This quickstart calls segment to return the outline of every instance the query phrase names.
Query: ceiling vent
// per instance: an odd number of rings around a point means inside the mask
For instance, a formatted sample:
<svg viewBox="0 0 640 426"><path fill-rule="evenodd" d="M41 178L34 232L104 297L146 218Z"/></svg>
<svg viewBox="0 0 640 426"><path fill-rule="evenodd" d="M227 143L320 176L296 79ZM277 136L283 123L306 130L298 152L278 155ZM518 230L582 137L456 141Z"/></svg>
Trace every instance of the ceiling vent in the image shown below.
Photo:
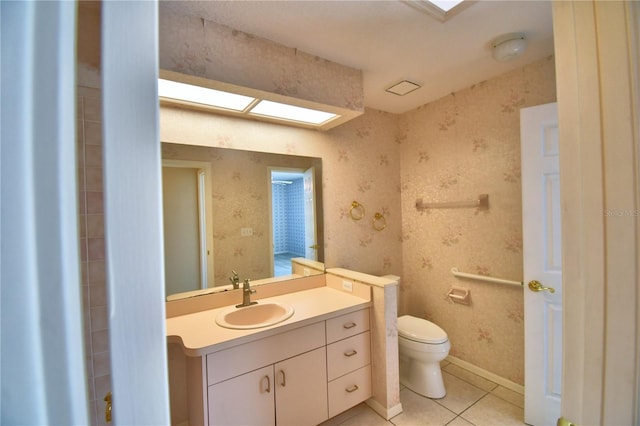
<svg viewBox="0 0 640 426"><path fill-rule="evenodd" d="M400 96L403 96L407 94L420 88L422 85L406 80L404 80L397 83L386 89L387 92Z"/></svg>

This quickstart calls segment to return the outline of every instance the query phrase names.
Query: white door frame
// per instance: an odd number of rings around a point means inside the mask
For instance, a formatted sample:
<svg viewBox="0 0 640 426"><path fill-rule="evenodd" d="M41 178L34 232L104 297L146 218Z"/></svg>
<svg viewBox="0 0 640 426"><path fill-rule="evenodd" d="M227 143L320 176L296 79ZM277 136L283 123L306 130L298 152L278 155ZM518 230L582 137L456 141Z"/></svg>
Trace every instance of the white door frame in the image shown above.
<svg viewBox="0 0 640 426"><path fill-rule="evenodd" d="M76 117L75 49L76 17L75 2L0 2L2 50L1 113L1 273L1 409L0 424L89 424L88 403L83 336L82 299L80 277L75 143Z"/></svg>
<svg viewBox="0 0 640 426"><path fill-rule="evenodd" d="M105 188L105 235L107 251L107 278L113 398L113 415L116 424L170 424L164 294L164 269L161 185L161 147L159 137L159 107L157 91L158 73L158 7L156 2L128 1L104 1L102 5L102 39L103 113L104 132L103 145Z"/></svg>
<svg viewBox="0 0 640 426"><path fill-rule="evenodd" d="M638 2L625 1L615 2L589 1L571 2L553 1L553 17L559 113L563 246L564 325L564 343L562 416L577 424L639 424L640 318L637 314L640 303L639 281L640 237L638 179L639 174L640 78L640 40L639 33L640 7Z"/></svg>

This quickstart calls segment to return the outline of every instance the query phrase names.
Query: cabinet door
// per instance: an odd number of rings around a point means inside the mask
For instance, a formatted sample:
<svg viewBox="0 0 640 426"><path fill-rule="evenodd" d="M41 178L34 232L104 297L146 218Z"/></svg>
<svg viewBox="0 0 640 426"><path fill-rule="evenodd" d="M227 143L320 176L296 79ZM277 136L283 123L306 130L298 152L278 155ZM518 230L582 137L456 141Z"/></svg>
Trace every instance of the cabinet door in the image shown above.
<svg viewBox="0 0 640 426"><path fill-rule="evenodd" d="M316 425L328 419L327 386L326 357L326 348L322 347L286 360L275 365L276 413L278 426L293 426Z"/></svg>
<svg viewBox="0 0 640 426"><path fill-rule="evenodd" d="M275 389L274 385L273 364L261 369L209 386L208 391L209 425L236 425L241 426L256 425L275 426L275 416L274 397Z"/></svg>

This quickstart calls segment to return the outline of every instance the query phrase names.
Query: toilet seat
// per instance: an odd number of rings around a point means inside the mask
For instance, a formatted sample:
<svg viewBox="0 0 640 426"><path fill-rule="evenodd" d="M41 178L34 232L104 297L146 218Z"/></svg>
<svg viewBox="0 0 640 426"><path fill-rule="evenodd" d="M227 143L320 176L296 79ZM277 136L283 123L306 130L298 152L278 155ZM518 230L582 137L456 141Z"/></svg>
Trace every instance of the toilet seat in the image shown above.
<svg viewBox="0 0 640 426"><path fill-rule="evenodd" d="M405 315L398 318L398 332L401 337L418 342L433 344L439 344L447 342L448 337L445 331L437 325L424 319L418 318L409 315Z"/></svg>

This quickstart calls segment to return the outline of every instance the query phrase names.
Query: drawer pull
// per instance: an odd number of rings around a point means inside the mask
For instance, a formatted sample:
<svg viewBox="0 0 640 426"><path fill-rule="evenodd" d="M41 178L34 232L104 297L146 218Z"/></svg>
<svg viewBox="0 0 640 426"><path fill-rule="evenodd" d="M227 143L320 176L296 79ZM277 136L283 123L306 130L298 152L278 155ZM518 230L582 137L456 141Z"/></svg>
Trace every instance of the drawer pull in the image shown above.
<svg viewBox="0 0 640 426"><path fill-rule="evenodd" d="M282 370L280 370L280 372L282 376L281 386L284 387L286 386L286 381L285 372Z"/></svg>
<svg viewBox="0 0 640 426"><path fill-rule="evenodd" d="M352 329L350 328L356 327L357 324L353 322L349 322L351 323L344 324L343 327L343 328L348 329Z"/></svg>
<svg viewBox="0 0 640 426"><path fill-rule="evenodd" d="M349 357L351 357L357 354L357 351L356 350L352 350L348 352L346 352L345 351L344 356Z"/></svg>
<svg viewBox="0 0 640 426"><path fill-rule="evenodd" d="M271 392L270 383L270 378L267 374L265 377L264 375L263 382L266 378L267 385L266 390L267 393L269 393Z"/></svg>
<svg viewBox="0 0 640 426"><path fill-rule="evenodd" d="M351 393L359 389L357 385L354 385L350 387L345 389L346 392Z"/></svg>

